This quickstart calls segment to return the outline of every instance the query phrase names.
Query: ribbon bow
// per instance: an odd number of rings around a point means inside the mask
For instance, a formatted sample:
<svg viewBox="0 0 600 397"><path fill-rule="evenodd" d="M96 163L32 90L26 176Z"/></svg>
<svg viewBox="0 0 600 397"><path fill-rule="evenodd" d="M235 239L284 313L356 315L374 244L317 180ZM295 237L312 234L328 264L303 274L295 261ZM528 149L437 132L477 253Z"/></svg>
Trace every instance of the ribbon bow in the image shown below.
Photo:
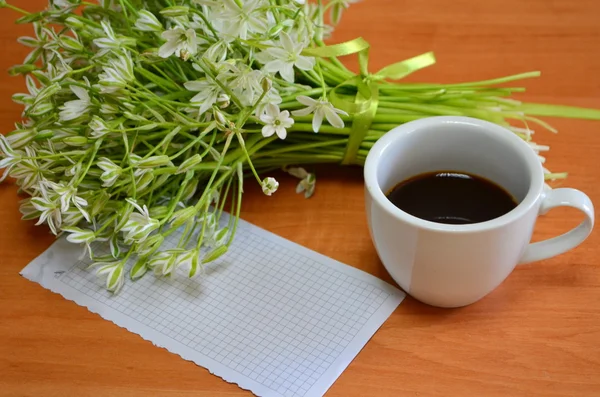
<svg viewBox="0 0 600 397"><path fill-rule="evenodd" d="M379 100L379 83L384 80L399 80L416 71L434 64L435 60L434 54L430 52L387 66L372 75L368 71L368 65L370 44L361 37L348 42L327 46L304 49L303 55L325 58L338 57L354 54L358 54L360 74L352 77L331 90L329 95L331 103L336 107L352 115L352 127L342 164L354 164L358 150L371 125L376 114ZM357 92L354 103L342 98L337 92L341 87L354 87Z"/></svg>

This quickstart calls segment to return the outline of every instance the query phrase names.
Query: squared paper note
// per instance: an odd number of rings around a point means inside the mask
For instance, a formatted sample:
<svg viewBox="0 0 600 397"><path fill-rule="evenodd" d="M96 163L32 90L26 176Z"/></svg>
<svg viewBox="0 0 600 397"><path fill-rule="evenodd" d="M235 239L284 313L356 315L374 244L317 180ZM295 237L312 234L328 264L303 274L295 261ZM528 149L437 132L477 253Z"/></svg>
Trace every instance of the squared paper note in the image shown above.
<svg viewBox="0 0 600 397"><path fill-rule="evenodd" d="M20 273L26 277L153 343L201 366L229 382L233 382L257 395L295 397L322 396L404 298L404 294L390 285L364 272L321 255L241 220L236 237L228 253L213 263L206 265L204 276L191 279L178 275L170 279L160 279L150 274L133 283L128 282L117 296L108 293L93 271L85 269L89 262L78 260L82 249L61 238ZM180 237L176 232L164 242L174 247Z"/></svg>

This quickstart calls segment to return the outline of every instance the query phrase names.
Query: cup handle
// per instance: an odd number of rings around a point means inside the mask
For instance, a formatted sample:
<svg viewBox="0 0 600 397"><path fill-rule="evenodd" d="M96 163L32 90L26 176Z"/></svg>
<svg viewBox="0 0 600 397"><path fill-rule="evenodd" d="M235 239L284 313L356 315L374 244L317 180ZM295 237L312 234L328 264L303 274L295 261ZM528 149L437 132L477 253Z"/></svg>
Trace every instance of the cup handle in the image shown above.
<svg viewBox="0 0 600 397"><path fill-rule="evenodd" d="M519 263L522 264L550 258L568 251L576 247L584 241L589 235L593 229L595 218L593 205L589 197L579 190L568 188L559 188L545 192L539 212L542 215L546 213L551 209L556 207L565 206L575 208L584 213L585 217L582 223L570 231L562 235L539 242L529 244Z"/></svg>

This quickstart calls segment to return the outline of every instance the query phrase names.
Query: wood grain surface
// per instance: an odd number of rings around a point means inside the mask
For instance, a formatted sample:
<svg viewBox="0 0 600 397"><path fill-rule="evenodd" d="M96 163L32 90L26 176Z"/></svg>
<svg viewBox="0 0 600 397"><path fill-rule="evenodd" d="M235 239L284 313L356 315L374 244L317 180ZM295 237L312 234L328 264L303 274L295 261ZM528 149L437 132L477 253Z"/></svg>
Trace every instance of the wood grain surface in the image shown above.
<svg viewBox="0 0 600 397"><path fill-rule="evenodd" d="M328 396L600 396L600 233L596 231L582 246L557 258L517 268L496 291L472 306L454 310L433 309L408 297L327 392ZM528 91L520 97L531 101L600 107L600 2L596 0L420 0L366 0L348 9L335 36L336 42L362 36L372 43L372 69L433 49L439 63L410 77L411 81L452 82L489 78L531 70L543 70L542 78L526 82ZM109 322L17 275L20 270L54 241L46 229L20 220L15 185L0 185L0 396L250 396L247 392ZM309 201L294 193L295 181L278 174L282 187L271 199L262 195L256 185L244 194L243 218L293 241L390 281L369 240L364 211L362 174L360 168L318 168L317 193ZM600 207L600 122L558 119L550 121L561 131L557 134L538 132L537 140L552 147L547 164L553 171L570 171L566 185L586 191ZM24 91L24 79L7 77L6 68L21 61L27 50L15 43L17 37L30 33L30 26L14 26L15 13L0 9L0 132L10 132L22 109L10 101L11 93ZM535 239L547 238L568 230L582 219L575 211L555 210L538 221ZM25 9L38 10L48 2L44 0L12 0Z"/></svg>

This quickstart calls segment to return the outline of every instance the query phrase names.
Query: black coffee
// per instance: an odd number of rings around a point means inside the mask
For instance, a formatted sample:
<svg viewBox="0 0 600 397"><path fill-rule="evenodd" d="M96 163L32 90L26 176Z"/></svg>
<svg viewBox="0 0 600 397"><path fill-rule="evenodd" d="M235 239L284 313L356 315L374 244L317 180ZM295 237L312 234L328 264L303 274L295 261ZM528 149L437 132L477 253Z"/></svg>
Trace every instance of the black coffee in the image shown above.
<svg viewBox="0 0 600 397"><path fill-rule="evenodd" d="M430 221L448 224L469 224L487 221L501 216L509 212L517 206L517 202L510 193L491 181L475 175L456 171L436 171L415 176L398 184L386 195L392 203L402 210L416 217Z"/></svg>

